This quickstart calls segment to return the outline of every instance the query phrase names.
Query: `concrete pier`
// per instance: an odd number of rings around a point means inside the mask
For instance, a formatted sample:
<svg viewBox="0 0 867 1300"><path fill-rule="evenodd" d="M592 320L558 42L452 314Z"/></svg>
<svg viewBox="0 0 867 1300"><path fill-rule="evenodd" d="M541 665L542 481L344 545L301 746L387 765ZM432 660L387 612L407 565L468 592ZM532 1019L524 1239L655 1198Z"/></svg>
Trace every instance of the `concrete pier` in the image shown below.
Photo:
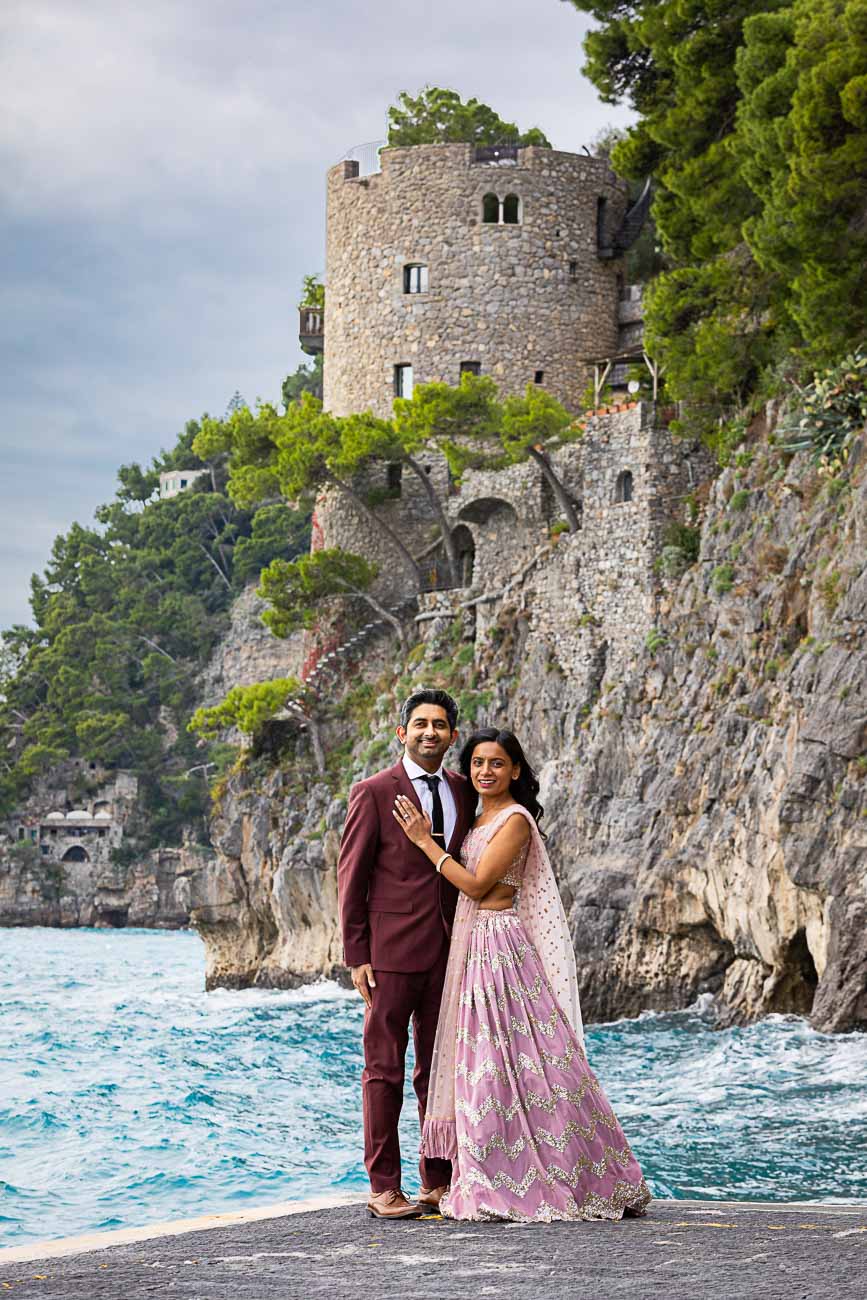
<svg viewBox="0 0 867 1300"><path fill-rule="evenodd" d="M652 1300L864 1300L867 1295L867 1206L655 1201L646 1219L543 1226L455 1223L436 1217L388 1224L369 1218L362 1202L343 1202L321 1209L290 1205L0 1251L0 1294L28 1300L146 1300L166 1296L198 1300L475 1300L487 1296L513 1300Z"/></svg>

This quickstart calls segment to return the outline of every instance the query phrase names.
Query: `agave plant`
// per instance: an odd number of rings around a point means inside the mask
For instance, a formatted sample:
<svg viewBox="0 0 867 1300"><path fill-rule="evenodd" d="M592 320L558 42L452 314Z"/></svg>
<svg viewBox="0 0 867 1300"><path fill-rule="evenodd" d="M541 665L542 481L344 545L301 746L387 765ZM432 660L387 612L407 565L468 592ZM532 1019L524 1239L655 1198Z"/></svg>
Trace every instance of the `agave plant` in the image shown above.
<svg viewBox="0 0 867 1300"><path fill-rule="evenodd" d="M810 451L813 463L819 465L835 457L853 435L867 424L867 352L859 351L848 356L836 366L816 373L812 382L803 388L796 386L802 415L799 422L784 429L785 434L794 435L793 440L782 445L781 450L788 452Z"/></svg>

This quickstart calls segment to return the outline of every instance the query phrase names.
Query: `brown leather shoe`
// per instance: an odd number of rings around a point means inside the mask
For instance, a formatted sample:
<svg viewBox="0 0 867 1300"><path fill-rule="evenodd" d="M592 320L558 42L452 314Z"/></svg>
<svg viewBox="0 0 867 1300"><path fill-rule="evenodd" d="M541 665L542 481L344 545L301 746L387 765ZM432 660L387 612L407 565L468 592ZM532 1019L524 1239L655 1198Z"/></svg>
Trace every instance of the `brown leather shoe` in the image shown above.
<svg viewBox="0 0 867 1300"><path fill-rule="evenodd" d="M449 1186L442 1186L434 1189L420 1188L417 1200L418 1205L426 1209L430 1209L437 1210L443 1197L449 1190Z"/></svg>
<svg viewBox="0 0 867 1300"><path fill-rule="evenodd" d="M371 1217L386 1219L401 1219L418 1218L423 1211L421 1206L409 1202L400 1188L392 1188L378 1194L371 1194L367 1207Z"/></svg>

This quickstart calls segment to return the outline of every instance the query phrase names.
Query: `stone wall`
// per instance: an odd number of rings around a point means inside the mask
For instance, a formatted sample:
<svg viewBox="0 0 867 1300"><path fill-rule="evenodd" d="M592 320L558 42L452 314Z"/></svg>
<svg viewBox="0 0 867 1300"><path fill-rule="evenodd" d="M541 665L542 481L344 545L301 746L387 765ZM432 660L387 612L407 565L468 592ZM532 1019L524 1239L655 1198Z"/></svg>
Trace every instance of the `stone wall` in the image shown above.
<svg viewBox="0 0 867 1300"><path fill-rule="evenodd" d="M672 438L653 403L640 403L587 420L583 437L551 454L551 466L578 508L581 531L551 536L551 526L559 521L560 510L554 492L533 460L498 470L467 470L459 488L448 488L447 467L437 457L432 474L453 526L462 530L461 546L473 557L462 577L462 600L478 602L475 617L482 637L496 616L491 594L514 588L515 599L532 606L531 632L576 681L596 672L600 654L613 670L628 663L654 623L660 581L655 569L668 524L682 517L687 494L714 470L707 454L693 442ZM412 572L397 554L391 540L341 494L332 492L317 505L318 544L343 547L371 558L381 567L376 589L385 598L403 600L417 592ZM418 554L435 531L433 518L418 493L382 503L375 507ZM425 562L425 574L435 586L437 550ZM629 501L617 485L624 473L632 475ZM532 564L539 547L550 549L544 564ZM414 476L404 473L404 488L413 488Z"/></svg>
<svg viewBox="0 0 867 1300"><path fill-rule="evenodd" d="M412 567L388 533L389 528L397 533L412 556L418 559L425 586L436 587L438 579L436 547L430 546L437 536L436 520L426 492L417 474L406 465L394 466L392 476L400 469L399 486L389 487L389 465L372 465L353 481L353 490L361 497L374 502L375 519L338 488L329 488L317 498L313 524L312 549L337 548L361 555L378 566L378 575L371 590L386 602L397 603L416 593L419 585ZM447 500L450 492L448 465L442 455L430 452L418 458L422 468L429 471L430 481L440 500Z"/></svg>
<svg viewBox="0 0 867 1300"><path fill-rule="evenodd" d="M672 438L652 403L638 403L624 410L589 419L580 446L580 488L582 504L582 525L579 537L561 536L558 549L559 563L545 576L545 588L538 588L540 614L533 623L537 633L551 636L563 664L582 664L588 652L593 659L604 644L610 673L625 669L655 621L660 585L656 567L667 526L683 516L687 494L714 471L710 456L694 442ZM624 475L629 475L631 499L624 500Z"/></svg>
<svg viewBox="0 0 867 1300"><path fill-rule="evenodd" d="M619 262L599 259L597 248L597 202L605 200L607 230L615 230L626 207L626 191L605 160L534 147L519 150L517 163L476 163L472 145L451 144L384 149L381 173L358 178L352 163L340 163L328 172L324 407L340 415L368 409L385 418L391 414L396 364L411 364L415 384L437 380L457 384L462 362L477 362L508 393L522 393L541 371L545 387L571 409L580 409L580 394L591 376L585 360L617 349ZM487 224L482 221L483 196L517 194L522 202L520 224ZM403 274L407 264L427 265L430 285L427 293L405 294Z"/></svg>

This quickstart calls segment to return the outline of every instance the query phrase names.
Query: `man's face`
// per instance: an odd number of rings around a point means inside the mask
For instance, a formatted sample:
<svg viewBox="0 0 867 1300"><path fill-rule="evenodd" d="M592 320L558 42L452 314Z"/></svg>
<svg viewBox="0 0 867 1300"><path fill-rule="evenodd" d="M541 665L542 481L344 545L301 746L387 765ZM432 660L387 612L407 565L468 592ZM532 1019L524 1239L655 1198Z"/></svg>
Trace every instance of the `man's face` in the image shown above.
<svg viewBox="0 0 867 1300"><path fill-rule="evenodd" d="M410 758L430 771L436 771L447 751L457 737L457 731L452 731L445 709L440 706L423 704L416 707L411 715L406 728L398 726L397 735Z"/></svg>

